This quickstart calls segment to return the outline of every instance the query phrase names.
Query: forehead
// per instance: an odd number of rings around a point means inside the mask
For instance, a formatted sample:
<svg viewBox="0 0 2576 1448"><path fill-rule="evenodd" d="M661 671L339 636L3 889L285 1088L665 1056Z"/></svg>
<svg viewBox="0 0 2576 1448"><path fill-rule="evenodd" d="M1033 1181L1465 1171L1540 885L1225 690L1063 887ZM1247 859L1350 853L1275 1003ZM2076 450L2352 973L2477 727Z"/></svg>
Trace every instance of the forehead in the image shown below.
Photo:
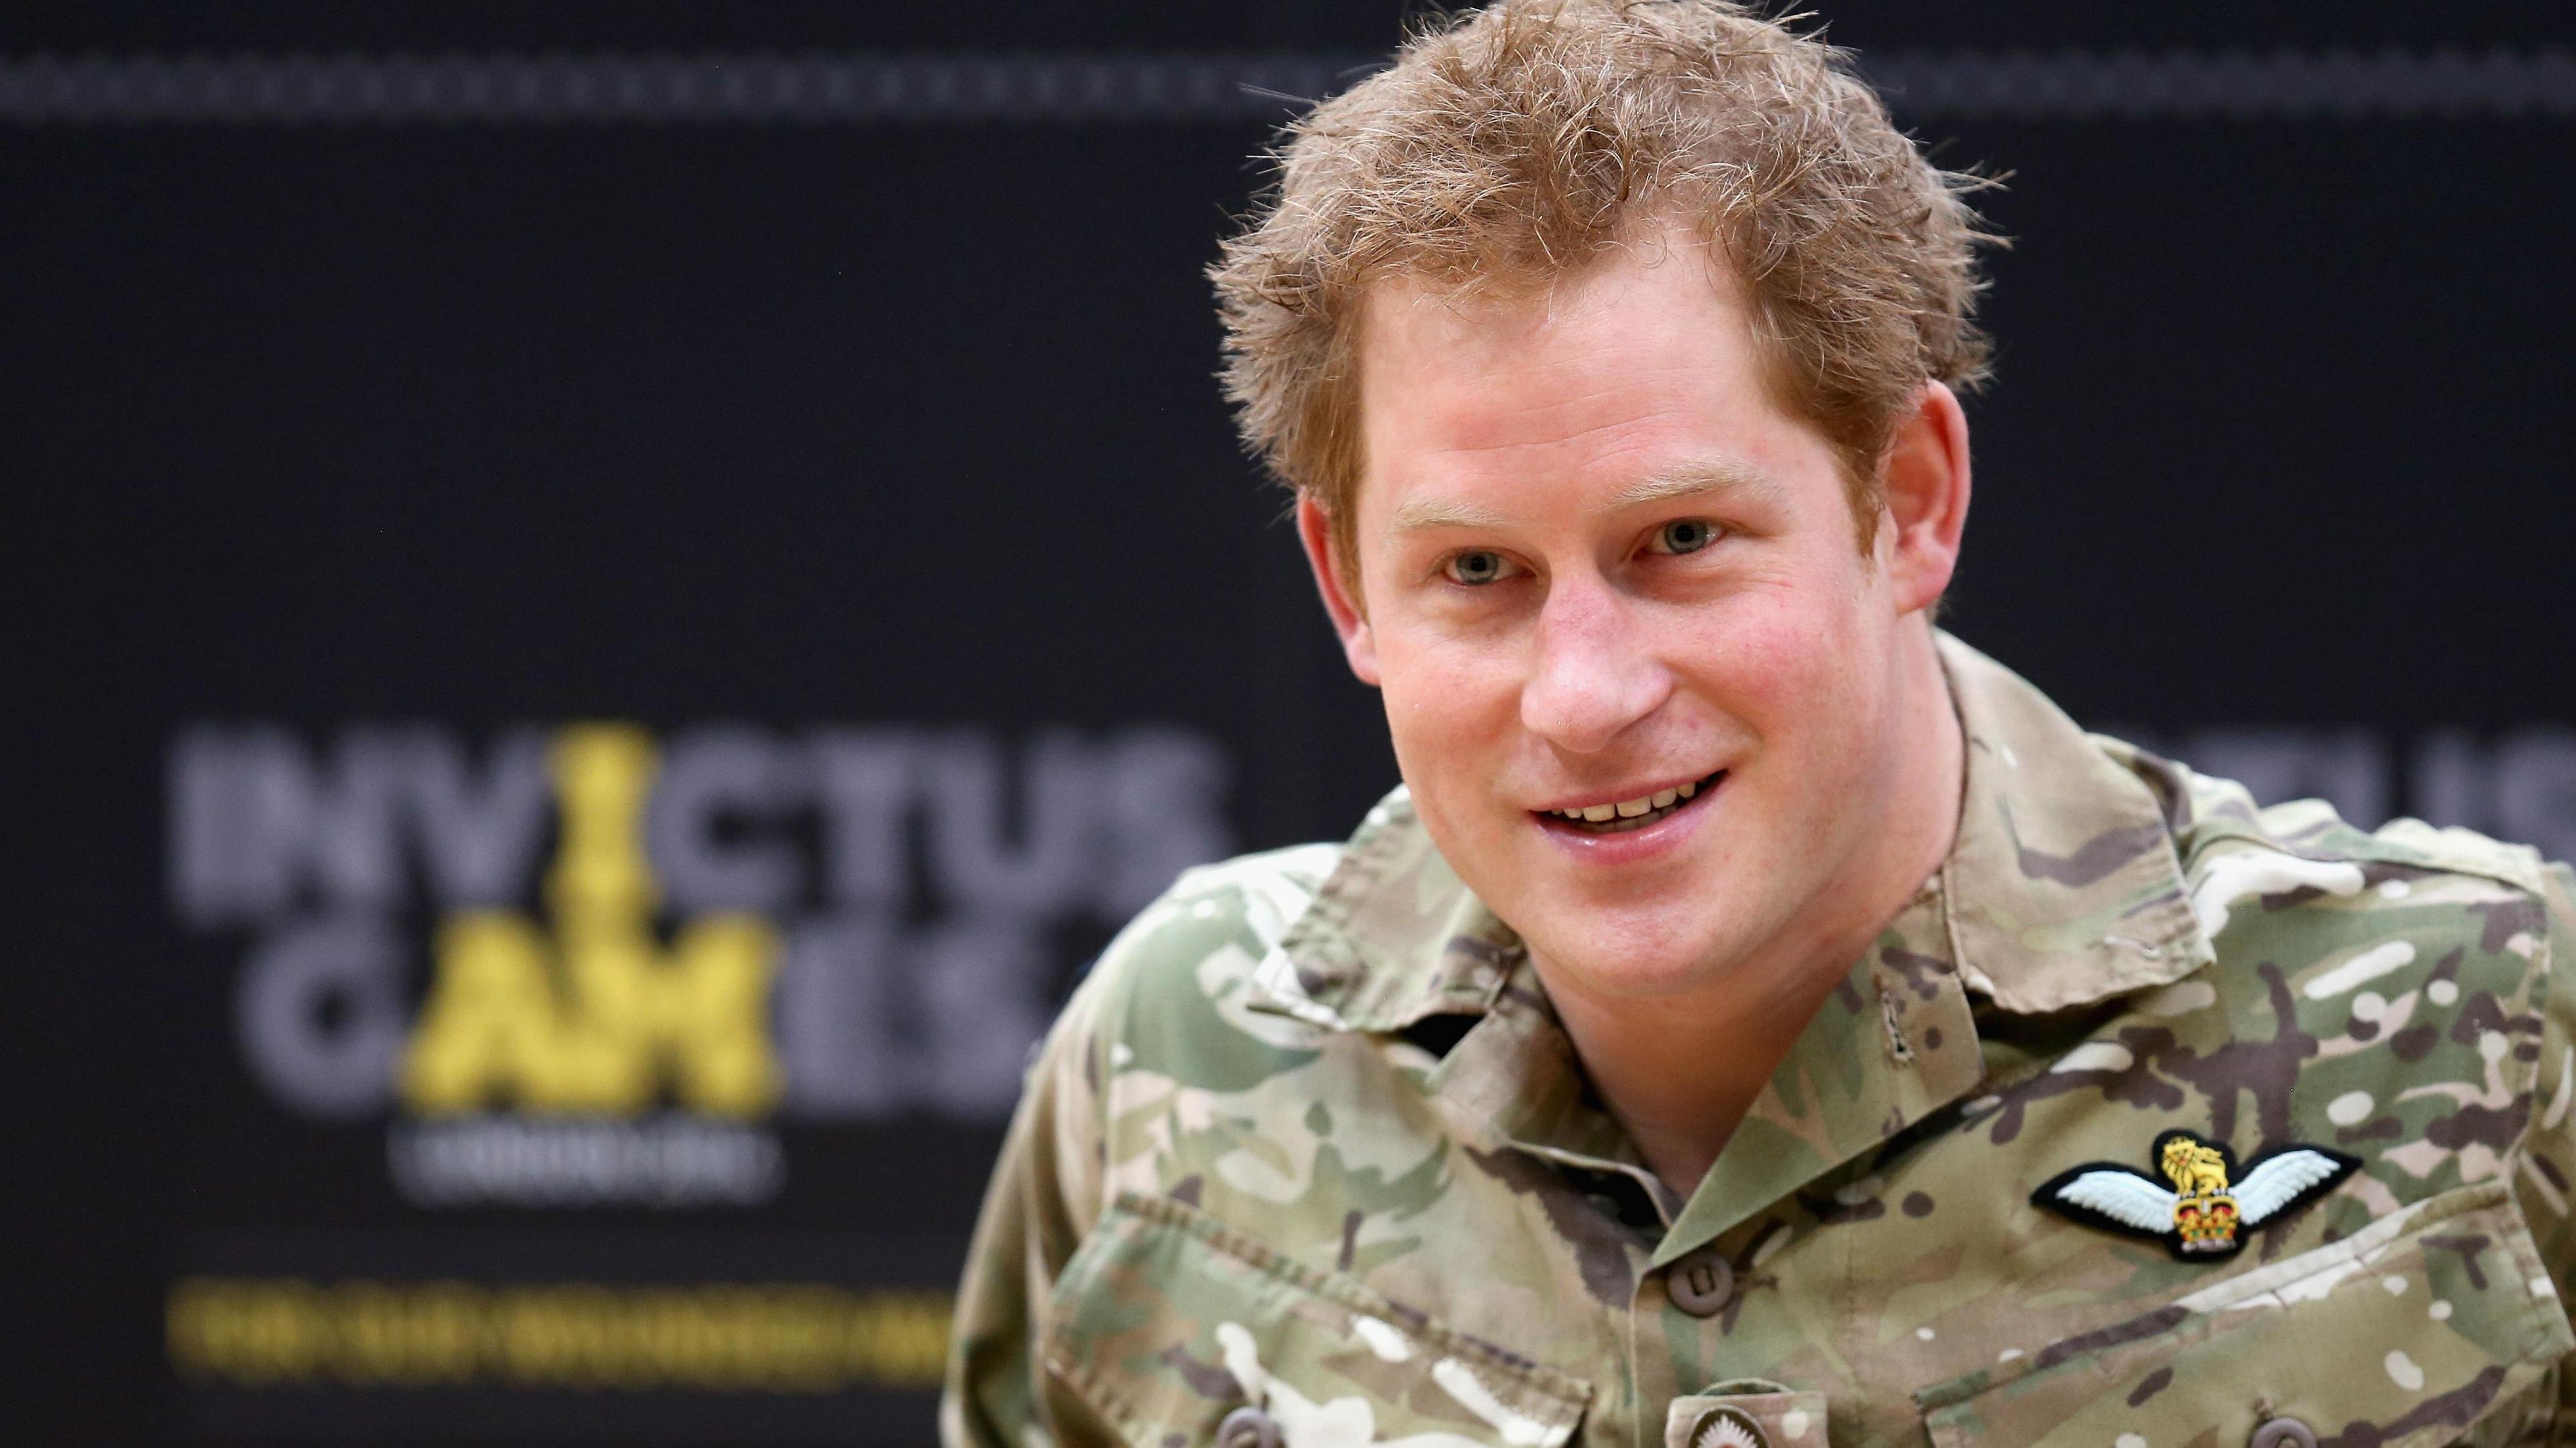
<svg viewBox="0 0 2576 1448"><path fill-rule="evenodd" d="M1384 518L1387 506L1412 494L1550 487L1620 492L1651 478L1715 469L1768 474L1790 466L1821 442L1811 429L1777 406L1764 380L1747 312L1729 278L1694 244L1636 246L1535 293L1460 297L1432 283L1407 278L1380 283L1366 299L1356 357L1359 403L1359 512Z"/></svg>

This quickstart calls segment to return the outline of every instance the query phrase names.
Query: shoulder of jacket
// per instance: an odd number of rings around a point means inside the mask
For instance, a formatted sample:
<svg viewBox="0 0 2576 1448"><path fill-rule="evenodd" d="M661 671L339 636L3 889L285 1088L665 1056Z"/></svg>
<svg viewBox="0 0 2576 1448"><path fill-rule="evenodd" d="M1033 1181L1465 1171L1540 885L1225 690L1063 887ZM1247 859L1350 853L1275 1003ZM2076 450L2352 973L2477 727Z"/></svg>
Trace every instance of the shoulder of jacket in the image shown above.
<svg viewBox="0 0 2576 1448"><path fill-rule="evenodd" d="M2343 820L2329 802L2312 798L2259 807L2244 785L2155 759L2178 794L2173 798L2175 846L2187 881L2195 887L2230 859L2261 853L2323 866L2348 865L2371 875L2451 874L2491 880L2536 897L2543 892L2543 861L2536 850L2462 829L2437 827L2413 818L2400 818L2370 830ZM2116 741L2103 742L2134 769L2152 757Z"/></svg>
<svg viewBox="0 0 2576 1448"><path fill-rule="evenodd" d="M1246 978L1313 902L1344 853L1341 843L1316 843L1250 854L1186 870L1111 941L1092 970L1091 989L1125 998L1156 997L1175 989L1204 994L1230 978Z"/></svg>
<svg viewBox="0 0 2576 1448"><path fill-rule="evenodd" d="M2166 801L2185 892L2221 966L2259 962L2282 972L2317 1009L2336 1006L2365 986L2389 1001L2458 967L2457 951L2487 958L2519 985L2491 977L2490 986L2520 997L2550 974L2553 894L2549 870L2535 849L2405 818L2368 830L2343 820L2329 803L2311 799L2259 807L2243 785L2143 755L2130 766L2155 773Z"/></svg>

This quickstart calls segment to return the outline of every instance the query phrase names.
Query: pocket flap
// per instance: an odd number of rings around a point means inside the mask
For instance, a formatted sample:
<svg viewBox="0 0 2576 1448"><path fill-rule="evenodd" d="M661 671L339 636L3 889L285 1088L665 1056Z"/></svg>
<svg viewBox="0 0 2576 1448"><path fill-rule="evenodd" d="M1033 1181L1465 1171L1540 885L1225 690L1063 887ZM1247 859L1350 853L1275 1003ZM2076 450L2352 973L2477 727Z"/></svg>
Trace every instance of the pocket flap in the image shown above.
<svg viewBox="0 0 2576 1448"><path fill-rule="evenodd" d="M2557 1294L2503 1182L2445 1192L2377 1222L2350 1238L2229 1278L2144 1314L1916 1393L1936 1448L2242 1448L2265 1421L2286 1417L2307 1425L2323 1448L2425 1448L2459 1436L2497 1404L2522 1393L2576 1345Z"/></svg>
<svg viewBox="0 0 2576 1448"><path fill-rule="evenodd" d="M1170 1199L1122 1193L1066 1267L1051 1302L1044 1352L1047 1370L1134 1445L1161 1445L1169 1433L1204 1442L1229 1411L1249 1403L1277 1418L1287 1441L1367 1442L1424 1434L1421 1447L1499 1443L1524 1448L1558 1448L1570 1438L1591 1398L1591 1385L1444 1326L1345 1277L1311 1268Z"/></svg>

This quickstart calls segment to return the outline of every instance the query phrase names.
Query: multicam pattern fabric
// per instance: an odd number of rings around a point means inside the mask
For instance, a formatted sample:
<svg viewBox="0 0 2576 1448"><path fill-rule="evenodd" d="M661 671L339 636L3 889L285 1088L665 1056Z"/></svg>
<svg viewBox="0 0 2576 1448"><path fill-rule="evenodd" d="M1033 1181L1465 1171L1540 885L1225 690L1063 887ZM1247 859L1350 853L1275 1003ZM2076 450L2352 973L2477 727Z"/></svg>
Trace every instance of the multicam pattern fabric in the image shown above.
<svg viewBox="0 0 2576 1448"><path fill-rule="evenodd" d="M2365 834L2313 802L2258 809L2242 789L2078 730L2028 684L1949 638L1942 649L1971 750L1955 851L1820 1011L1695 1194L1675 1200L1593 1098L1515 935L1458 883L1397 793L1342 847L1305 847L1192 872L1123 934L1075 997L1035 1066L981 1222L962 1298L942 1431L951 1445L1198 1445L1247 1404L1265 1411L1287 1447L1732 1443L1752 1435L1774 1448L2241 1448L2266 1424L2294 1418L2325 1448L2549 1442L2559 1423L2576 1131L2576 990L2552 997L2550 964L2576 932L2570 873L2519 848L2405 821ZM2032 1206L2033 1189L2076 1164L2136 1161L2175 1129L2227 1147L2237 1161L2303 1143L2361 1159L2326 1196L2248 1227L2242 1252L2200 1262Z"/></svg>

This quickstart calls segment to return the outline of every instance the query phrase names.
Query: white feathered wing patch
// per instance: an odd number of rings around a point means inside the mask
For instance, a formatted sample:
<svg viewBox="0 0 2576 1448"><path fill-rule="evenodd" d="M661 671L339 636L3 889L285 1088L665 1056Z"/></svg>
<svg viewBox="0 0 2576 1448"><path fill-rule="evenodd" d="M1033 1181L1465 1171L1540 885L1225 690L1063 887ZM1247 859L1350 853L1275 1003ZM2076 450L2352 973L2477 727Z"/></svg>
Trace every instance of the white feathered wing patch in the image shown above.
<svg viewBox="0 0 2576 1448"><path fill-rule="evenodd" d="M2066 1203L2087 1208L2142 1232L2160 1233L2172 1229L2177 1195L2134 1173L2121 1170L2103 1169L2084 1172L2057 1190L2056 1195Z"/></svg>
<svg viewBox="0 0 2576 1448"><path fill-rule="evenodd" d="M2231 1191L2237 1201L2240 1225L2249 1228L2271 1218L2312 1187L2338 1174L2340 1163L2318 1151L2300 1148L2279 1153L2252 1169Z"/></svg>

